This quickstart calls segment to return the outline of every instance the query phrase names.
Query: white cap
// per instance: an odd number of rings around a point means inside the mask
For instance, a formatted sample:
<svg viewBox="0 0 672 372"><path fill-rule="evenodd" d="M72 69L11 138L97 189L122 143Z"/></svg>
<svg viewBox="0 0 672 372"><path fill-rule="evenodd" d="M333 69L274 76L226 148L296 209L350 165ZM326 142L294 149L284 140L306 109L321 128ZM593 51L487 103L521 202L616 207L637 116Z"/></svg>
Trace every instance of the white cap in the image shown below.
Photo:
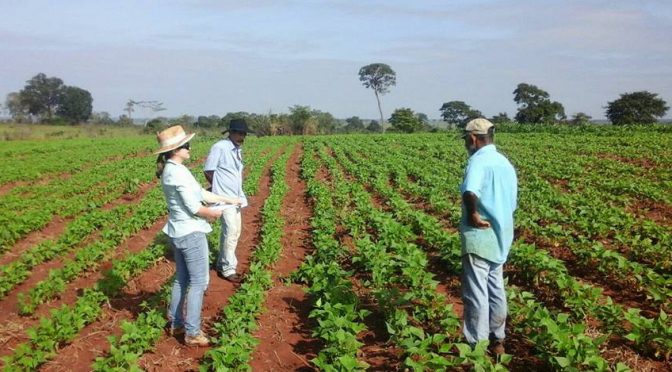
<svg viewBox="0 0 672 372"><path fill-rule="evenodd" d="M488 134L489 129L495 125L486 119L482 118L478 118L472 120L468 122L464 130L465 132L469 132L475 134Z"/></svg>

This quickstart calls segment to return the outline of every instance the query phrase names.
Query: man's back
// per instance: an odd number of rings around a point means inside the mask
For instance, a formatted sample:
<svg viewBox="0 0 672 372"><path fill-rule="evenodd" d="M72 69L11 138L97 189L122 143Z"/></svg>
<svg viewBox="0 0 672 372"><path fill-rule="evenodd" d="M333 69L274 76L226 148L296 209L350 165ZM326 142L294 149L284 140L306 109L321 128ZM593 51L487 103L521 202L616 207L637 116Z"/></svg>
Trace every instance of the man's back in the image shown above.
<svg viewBox="0 0 672 372"><path fill-rule="evenodd" d="M513 240L513 213L516 209L517 199L517 178L515 170L507 158L495 150L495 145L487 145L480 149L470 157L461 189L461 194L468 191L475 194L478 198L478 213L491 224L491 228L483 229L472 227L467 224L464 209L460 229L463 235L463 253L474 253L493 262L500 263L505 261Z"/></svg>

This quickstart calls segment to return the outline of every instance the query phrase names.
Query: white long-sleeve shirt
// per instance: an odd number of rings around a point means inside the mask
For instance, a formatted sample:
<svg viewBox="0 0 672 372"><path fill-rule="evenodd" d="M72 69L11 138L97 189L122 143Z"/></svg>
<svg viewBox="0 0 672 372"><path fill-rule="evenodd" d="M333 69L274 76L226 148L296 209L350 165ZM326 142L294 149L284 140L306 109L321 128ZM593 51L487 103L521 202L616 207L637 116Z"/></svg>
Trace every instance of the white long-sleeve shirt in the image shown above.
<svg viewBox="0 0 672 372"><path fill-rule="evenodd" d="M208 233L212 231L210 224L204 219L196 214L202 205L203 198L202 194L203 188L196 180L188 168L181 164L168 160L165 165L161 178L161 185L168 206L169 218L162 231L172 238L176 238L187 235L194 232L199 232Z"/></svg>

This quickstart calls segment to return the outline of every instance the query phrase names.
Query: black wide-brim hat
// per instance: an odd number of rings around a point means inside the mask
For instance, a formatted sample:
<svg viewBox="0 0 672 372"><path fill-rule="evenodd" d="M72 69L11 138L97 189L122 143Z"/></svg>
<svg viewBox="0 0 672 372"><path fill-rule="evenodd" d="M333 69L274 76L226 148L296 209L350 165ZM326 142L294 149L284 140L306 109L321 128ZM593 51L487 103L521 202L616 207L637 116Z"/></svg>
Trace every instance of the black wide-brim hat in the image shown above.
<svg viewBox="0 0 672 372"><path fill-rule="evenodd" d="M224 134L228 132L234 132L251 133L255 133L251 131L250 131L247 124L246 120L242 118L238 119L233 119L230 121L229 128L223 131L222 134Z"/></svg>

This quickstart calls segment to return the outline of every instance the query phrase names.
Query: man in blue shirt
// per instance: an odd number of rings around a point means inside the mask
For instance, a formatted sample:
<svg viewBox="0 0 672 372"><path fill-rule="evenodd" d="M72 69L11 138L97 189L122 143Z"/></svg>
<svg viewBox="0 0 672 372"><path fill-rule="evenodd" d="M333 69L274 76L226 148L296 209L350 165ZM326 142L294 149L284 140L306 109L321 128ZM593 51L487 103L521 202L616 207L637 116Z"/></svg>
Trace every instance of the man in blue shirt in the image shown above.
<svg viewBox="0 0 672 372"><path fill-rule="evenodd" d="M240 282L240 276L236 273L237 261L235 252L242 228L241 209L247 206L247 200L242 187L243 164L241 148L249 131L245 119L232 119L228 129L222 133L229 133L228 138L219 141L213 145L207 158L204 167L205 176L212 186L212 193L232 198L240 198L241 206L222 204L217 207L222 209L220 242L216 268L219 276L234 283Z"/></svg>
<svg viewBox="0 0 672 372"><path fill-rule="evenodd" d="M498 152L494 144L494 125L486 119L479 118L471 121L466 125L464 135L465 146L470 156L460 190L462 197L462 217L460 225L460 233L462 245L462 292L464 307L464 322L463 331L467 342L473 346L481 340L490 340L491 350L498 355L504 353L505 324L507 313L507 306L503 278L503 265L506 261L513 239L514 224L513 216L517 203L517 178L515 170L507 158Z"/></svg>

